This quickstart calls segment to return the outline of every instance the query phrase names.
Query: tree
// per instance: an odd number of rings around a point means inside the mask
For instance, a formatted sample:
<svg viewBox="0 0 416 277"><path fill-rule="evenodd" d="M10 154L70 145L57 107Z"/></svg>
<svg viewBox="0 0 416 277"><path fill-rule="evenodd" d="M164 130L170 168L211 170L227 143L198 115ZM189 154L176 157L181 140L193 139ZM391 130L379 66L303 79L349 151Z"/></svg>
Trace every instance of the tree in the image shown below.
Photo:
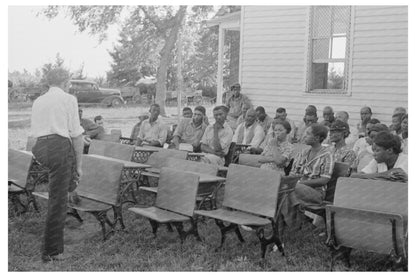
<svg viewBox="0 0 416 277"><path fill-rule="evenodd" d="M165 114L166 84L169 62L174 48L178 33L186 14L187 6L172 7L174 6L76 6L50 6L41 12L50 19L56 17L62 10L68 14L75 25L77 25L80 32L88 30L91 35L99 35L100 42L106 38L106 31L111 24L119 23L121 11L125 10L130 13L127 17L130 21L135 20L134 24L130 26L131 28L142 27L141 29L147 31L156 36L160 37L162 43L162 47L159 53L160 59L156 75L157 80L155 101L161 106L161 114Z"/></svg>

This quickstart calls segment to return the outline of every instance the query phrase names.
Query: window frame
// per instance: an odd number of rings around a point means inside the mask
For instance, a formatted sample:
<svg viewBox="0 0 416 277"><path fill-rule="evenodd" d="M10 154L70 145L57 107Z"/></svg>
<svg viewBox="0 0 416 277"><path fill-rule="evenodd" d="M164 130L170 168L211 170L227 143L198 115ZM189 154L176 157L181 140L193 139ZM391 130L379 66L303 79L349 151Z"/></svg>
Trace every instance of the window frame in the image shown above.
<svg viewBox="0 0 416 277"><path fill-rule="evenodd" d="M336 59L319 59L313 60L313 39L317 39L313 35L313 24L314 8L317 6L309 6L308 12L308 16L307 21L308 29L306 33L307 37L306 62L305 79L305 83L304 94L309 96L316 95L351 96L351 82L353 43L353 32L355 13L355 6L348 6L350 10L349 30L347 30L346 37L346 50L344 59L334 58ZM344 89L311 89L312 85L312 67L313 61L328 63L339 62L345 62L344 69ZM332 35L332 29L330 37L321 37L324 38L331 38L338 37ZM331 5L325 5L331 7L331 17L332 15L332 8L337 6ZM332 17L330 22L332 23ZM337 36L339 37L343 37L345 36Z"/></svg>

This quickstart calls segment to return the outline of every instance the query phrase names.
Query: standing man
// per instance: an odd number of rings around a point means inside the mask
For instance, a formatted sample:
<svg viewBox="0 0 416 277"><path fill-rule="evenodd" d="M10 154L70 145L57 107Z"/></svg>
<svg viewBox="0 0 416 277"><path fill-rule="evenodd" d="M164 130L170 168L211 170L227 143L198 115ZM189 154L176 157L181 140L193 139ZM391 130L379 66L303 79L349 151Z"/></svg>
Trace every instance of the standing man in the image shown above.
<svg viewBox="0 0 416 277"><path fill-rule="evenodd" d="M32 107L31 128L31 135L37 139L32 151L37 160L45 167L49 170L49 196L47 216L41 253L42 260L45 262L64 258L60 254L64 252L64 226L67 209L67 200L77 202L76 183L72 180L74 167L79 178L82 174L81 161L83 146L82 134L84 130L81 126L78 111L77 99L63 90L68 88L69 72L62 68L54 68L46 76L46 80L49 86L49 90L43 95L36 99Z"/></svg>
<svg viewBox="0 0 416 277"><path fill-rule="evenodd" d="M200 152L201 139L204 133L207 126L204 121L205 113L205 108L201 106L197 106L194 110L192 118L185 118L181 120L173 135L172 143L176 149L180 149L179 148L180 143L186 143L192 145L193 152Z"/></svg>
<svg viewBox="0 0 416 277"><path fill-rule="evenodd" d="M202 161L216 165L223 166L225 162L224 158L227 154L229 150L231 142L232 142L233 132L231 128L225 121L228 112L228 108L224 106L216 106L213 111L215 122L214 124L207 127L201 140L201 151L206 154L202 157Z"/></svg>
<svg viewBox="0 0 416 277"><path fill-rule="evenodd" d="M370 120L372 116L372 112L370 107L364 106L360 111L361 123L360 121L357 125L358 134L359 138L364 137L366 133L366 126L367 124Z"/></svg>
<svg viewBox="0 0 416 277"><path fill-rule="evenodd" d="M229 100L225 103L229 110L227 117L228 122L233 131L234 130L235 130L237 126L237 121L238 117L242 114L242 108L244 104L244 103L248 103L251 107L250 99L249 101L248 97L240 93L241 89L241 87L239 83L235 84L231 86L231 90L232 96L228 99Z"/></svg>
<svg viewBox="0 0 416 277"><path fill-rule="evenodd" d="M167 127L158 120L158 117L160 113L160 105L155 103L150 106L150 117L142 122L137 139L136 144L138 146L147 145L159 147L163 147L164 143L166 142L167 136Z"/></svg>

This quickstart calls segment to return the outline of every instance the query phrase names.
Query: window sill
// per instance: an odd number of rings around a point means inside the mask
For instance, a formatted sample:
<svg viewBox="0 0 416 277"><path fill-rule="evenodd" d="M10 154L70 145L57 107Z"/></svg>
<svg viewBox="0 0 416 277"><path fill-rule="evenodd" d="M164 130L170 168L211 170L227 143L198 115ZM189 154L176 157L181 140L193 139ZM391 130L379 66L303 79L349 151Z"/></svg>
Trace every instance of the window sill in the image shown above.
<svg viewBox="0 0 416 277"><path fill-rule="evenodd" d="M337 90L314 90L312 91L305 91L301 94L303 95L314 96L320 96L325 95L332 96L349 97L351 96L351 92L347 91Z"/></svg>

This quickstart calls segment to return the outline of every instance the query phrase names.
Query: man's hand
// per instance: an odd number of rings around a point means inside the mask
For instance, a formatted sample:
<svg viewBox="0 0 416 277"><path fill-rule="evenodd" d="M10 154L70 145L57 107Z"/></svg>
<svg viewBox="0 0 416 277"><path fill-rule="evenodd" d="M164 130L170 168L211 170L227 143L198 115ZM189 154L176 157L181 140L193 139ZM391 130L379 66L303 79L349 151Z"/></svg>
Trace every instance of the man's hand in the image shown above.
<svg viewBox="0 0 416 277"><path fill-rule="evenodd" d="M142 146L143 142L143 140L139 138L137 138L136 142L136 146Z"/></svg>
<svg viewBox="0 0 416 277"><path fill-rule="evenodd" d="M81 199L78 195L76 191L76 190L73 191L68 193L68 202L72 204L76 204L80 203Z"/></svg>
<svg viewBox="0 0 416 277"><path fill-rule="evenodd" d="M82 165L81 164L77 164L76 169L77 175L78 173L78 177L79 179L82 175Z"/></svg>

